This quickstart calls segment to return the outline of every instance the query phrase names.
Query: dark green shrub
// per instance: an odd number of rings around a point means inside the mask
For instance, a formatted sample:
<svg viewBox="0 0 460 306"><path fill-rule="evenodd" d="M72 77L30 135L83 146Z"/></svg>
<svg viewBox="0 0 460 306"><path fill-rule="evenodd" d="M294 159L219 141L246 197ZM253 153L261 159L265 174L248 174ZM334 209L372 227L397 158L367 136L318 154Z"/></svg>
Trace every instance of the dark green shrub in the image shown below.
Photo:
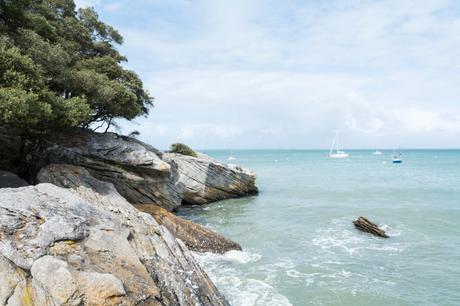
<svg viewBox="0 0 460 306"><path fill-rule="evenodd" d="M184 144L180 143L173 143L170 148L170 152L179 154L186 155L194 157L197 157L197 153L192 149L188 146Z"/></svg>

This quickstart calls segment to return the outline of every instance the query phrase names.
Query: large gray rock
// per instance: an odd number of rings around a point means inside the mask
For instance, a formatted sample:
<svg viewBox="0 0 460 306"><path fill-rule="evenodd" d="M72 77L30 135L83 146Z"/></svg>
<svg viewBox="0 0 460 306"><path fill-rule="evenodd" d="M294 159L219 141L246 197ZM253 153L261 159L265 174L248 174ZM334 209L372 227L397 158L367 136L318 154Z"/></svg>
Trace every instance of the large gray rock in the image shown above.
<svg viewBox="0 0 460 306"><path fill-rule="evenodd" d="M136 208L144 212L151 214L157 222L167 228L174 237L182 240L188 248L194 251L203 252L225 253L230 250L241 250L241 246L234 242L218 234L207 228L200 225L176 216L172 213L154 204L133 204ZM64 164L52 164L43 168L39 173L37 178L40 183L51 183L58 186L66 188L72 188L78 190L82 186L90 188L104 197L121 202L126 202L117 192L114 188L108 188L106 183L100 181L94 178L85 168L77 166Z"/></svg>
<svg viewBox="0 0 460 306"><path fill-rule="evenodd" d="M135 139L111 133L102 134L79 130L49 136L46 152L42 155L47 156L45 164L54 163L72 164L84 167L90 171L93 176L101 180L113 183L120 194L133 204L156 204L170 211L175 209L184 202L191 204L202 204L224 199L250 195L257 192L254 173L240 167L221 163L203 154L194 157L170 153L163 153L150 146Z"/></svg>
<svg viewBox="0 0 460 306"><path fill-rule="evenodd" d="M170 176L170 165L160 158L161 152L150 146L135 139L118 135L114 133L97 133L80 130L58 134L54 134L47 139L46 149L42 156L46 156L46 161L42 164L59 163L72 164L84 167L90 171L92 175L101 180L113 183L120 194L133 204L156 203L168 210L172 210L181 205L181 196L174 190L170 189L168 184Z"/></svg>
<svg viewBox="0 0 460 306"><path fill-rule="evenodd" d="M158 224L152 216L138 211L118 194L112 184L93 179L83 184L74 181L75 190L66 189L50 184L41 184L29 187L0 189L0 304L5 305L178 305L226 305L227 303L197 263L185 245L173 237L168 230Z"/></svg>
<svg viewBox="0 0 460 306"><path fill-rule="evenodd" d="M256 177L254 173L246 169L233 165L224 164L209 157L203 154L199 154L195 157L172 153L163 153L162 159L171 165L172 176L169 185L170 189L176 193L181 195L183 201L189 204L203 204L224 199L246 196L256 194L258 190L255 184Z"/></svg>

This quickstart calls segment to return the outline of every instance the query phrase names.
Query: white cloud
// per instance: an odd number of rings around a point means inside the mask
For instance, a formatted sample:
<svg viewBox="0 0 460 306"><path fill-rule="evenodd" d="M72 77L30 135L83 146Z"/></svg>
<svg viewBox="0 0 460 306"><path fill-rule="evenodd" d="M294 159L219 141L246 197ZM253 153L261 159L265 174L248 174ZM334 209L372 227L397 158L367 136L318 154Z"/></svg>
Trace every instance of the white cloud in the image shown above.
<svg viewBox="0 0 460 306"><path fill-rule="evenodd" d="M378 140L384 146L391 146L395 134L410 146L452 146L452 142L460 133L459 125L460 111L457 100L460 95L460 52L460 15L453 9L454 1L361 1L306 3L268 1L210 1L200 0L158 5L154 4L151 10L167 8L167 13L121 27L126 43L122 50L132 60L128 65L141 73L149 89L156 98L156 106L149 119L143 121L168 126L162 134L147 132L146 140L164 145L182 138L200 147L297 147L301 138L303 147L327 147L330 135L337 129L348 135L350 146L364 146ZM442 138L446 143L438 142Z"/></svg>
<svg viewBox="0 0 460 306"><path fill-rule="evenodd" d="M243 133L242 129L236 126L216 124L188 124L182 126L179 131L178 138L180 140L192 140L195 138L206 138L213 137L226 138L235 136L239 136Z"/></svg>

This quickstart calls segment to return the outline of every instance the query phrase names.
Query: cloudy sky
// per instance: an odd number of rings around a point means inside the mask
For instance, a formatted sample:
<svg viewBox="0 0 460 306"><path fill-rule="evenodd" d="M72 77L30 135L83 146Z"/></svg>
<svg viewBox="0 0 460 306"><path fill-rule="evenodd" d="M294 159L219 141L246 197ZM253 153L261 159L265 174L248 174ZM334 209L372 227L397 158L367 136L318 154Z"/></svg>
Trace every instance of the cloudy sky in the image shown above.
<svg viewBox="0 0 460 306"><path fill-rule="evenodd" d="M121 123L122 132L141 131L140 138L160 148L167 148L172 142L183 142L200 149L251 148L329 148L335 130L339 130L344 148L460 148L460 2L453 0L338 1L306 0L113 0L78 0L78 6L94 6L103 20L120 30L126 41L119 49L130 59L126 66L138 73L155 99L155 105L149 117Z"/></svg>

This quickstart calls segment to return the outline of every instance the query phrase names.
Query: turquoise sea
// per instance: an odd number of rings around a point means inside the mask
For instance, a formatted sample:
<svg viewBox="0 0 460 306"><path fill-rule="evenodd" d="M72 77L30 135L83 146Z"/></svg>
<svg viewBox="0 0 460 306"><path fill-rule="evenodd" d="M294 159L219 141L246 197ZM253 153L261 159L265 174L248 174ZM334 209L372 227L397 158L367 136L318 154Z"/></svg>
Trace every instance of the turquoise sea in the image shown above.
<svg viewBox="0 0 460 306"><path fill-rule="evenodd" d="M326 151L278 150L234 151L232 153L237 159L233 162L256 171L260 194L253 197L223 201L207 205L182 209L179 213L189 219L207 226L240 243L245 250L241 252L233 251L223 255L197 254L201 263L219 288L233 305L431 305L460 305L460 150L403 150L403 164L391 164L392 151L385 151L383 156L371 155L372 151L354 150L348 160L336 160L325 157ZM359 216L365 216L385 229L392 238L387 239L377 238L356 230L351 222ZM210 155L226 163L231 151L206 151Z"/></svg>

